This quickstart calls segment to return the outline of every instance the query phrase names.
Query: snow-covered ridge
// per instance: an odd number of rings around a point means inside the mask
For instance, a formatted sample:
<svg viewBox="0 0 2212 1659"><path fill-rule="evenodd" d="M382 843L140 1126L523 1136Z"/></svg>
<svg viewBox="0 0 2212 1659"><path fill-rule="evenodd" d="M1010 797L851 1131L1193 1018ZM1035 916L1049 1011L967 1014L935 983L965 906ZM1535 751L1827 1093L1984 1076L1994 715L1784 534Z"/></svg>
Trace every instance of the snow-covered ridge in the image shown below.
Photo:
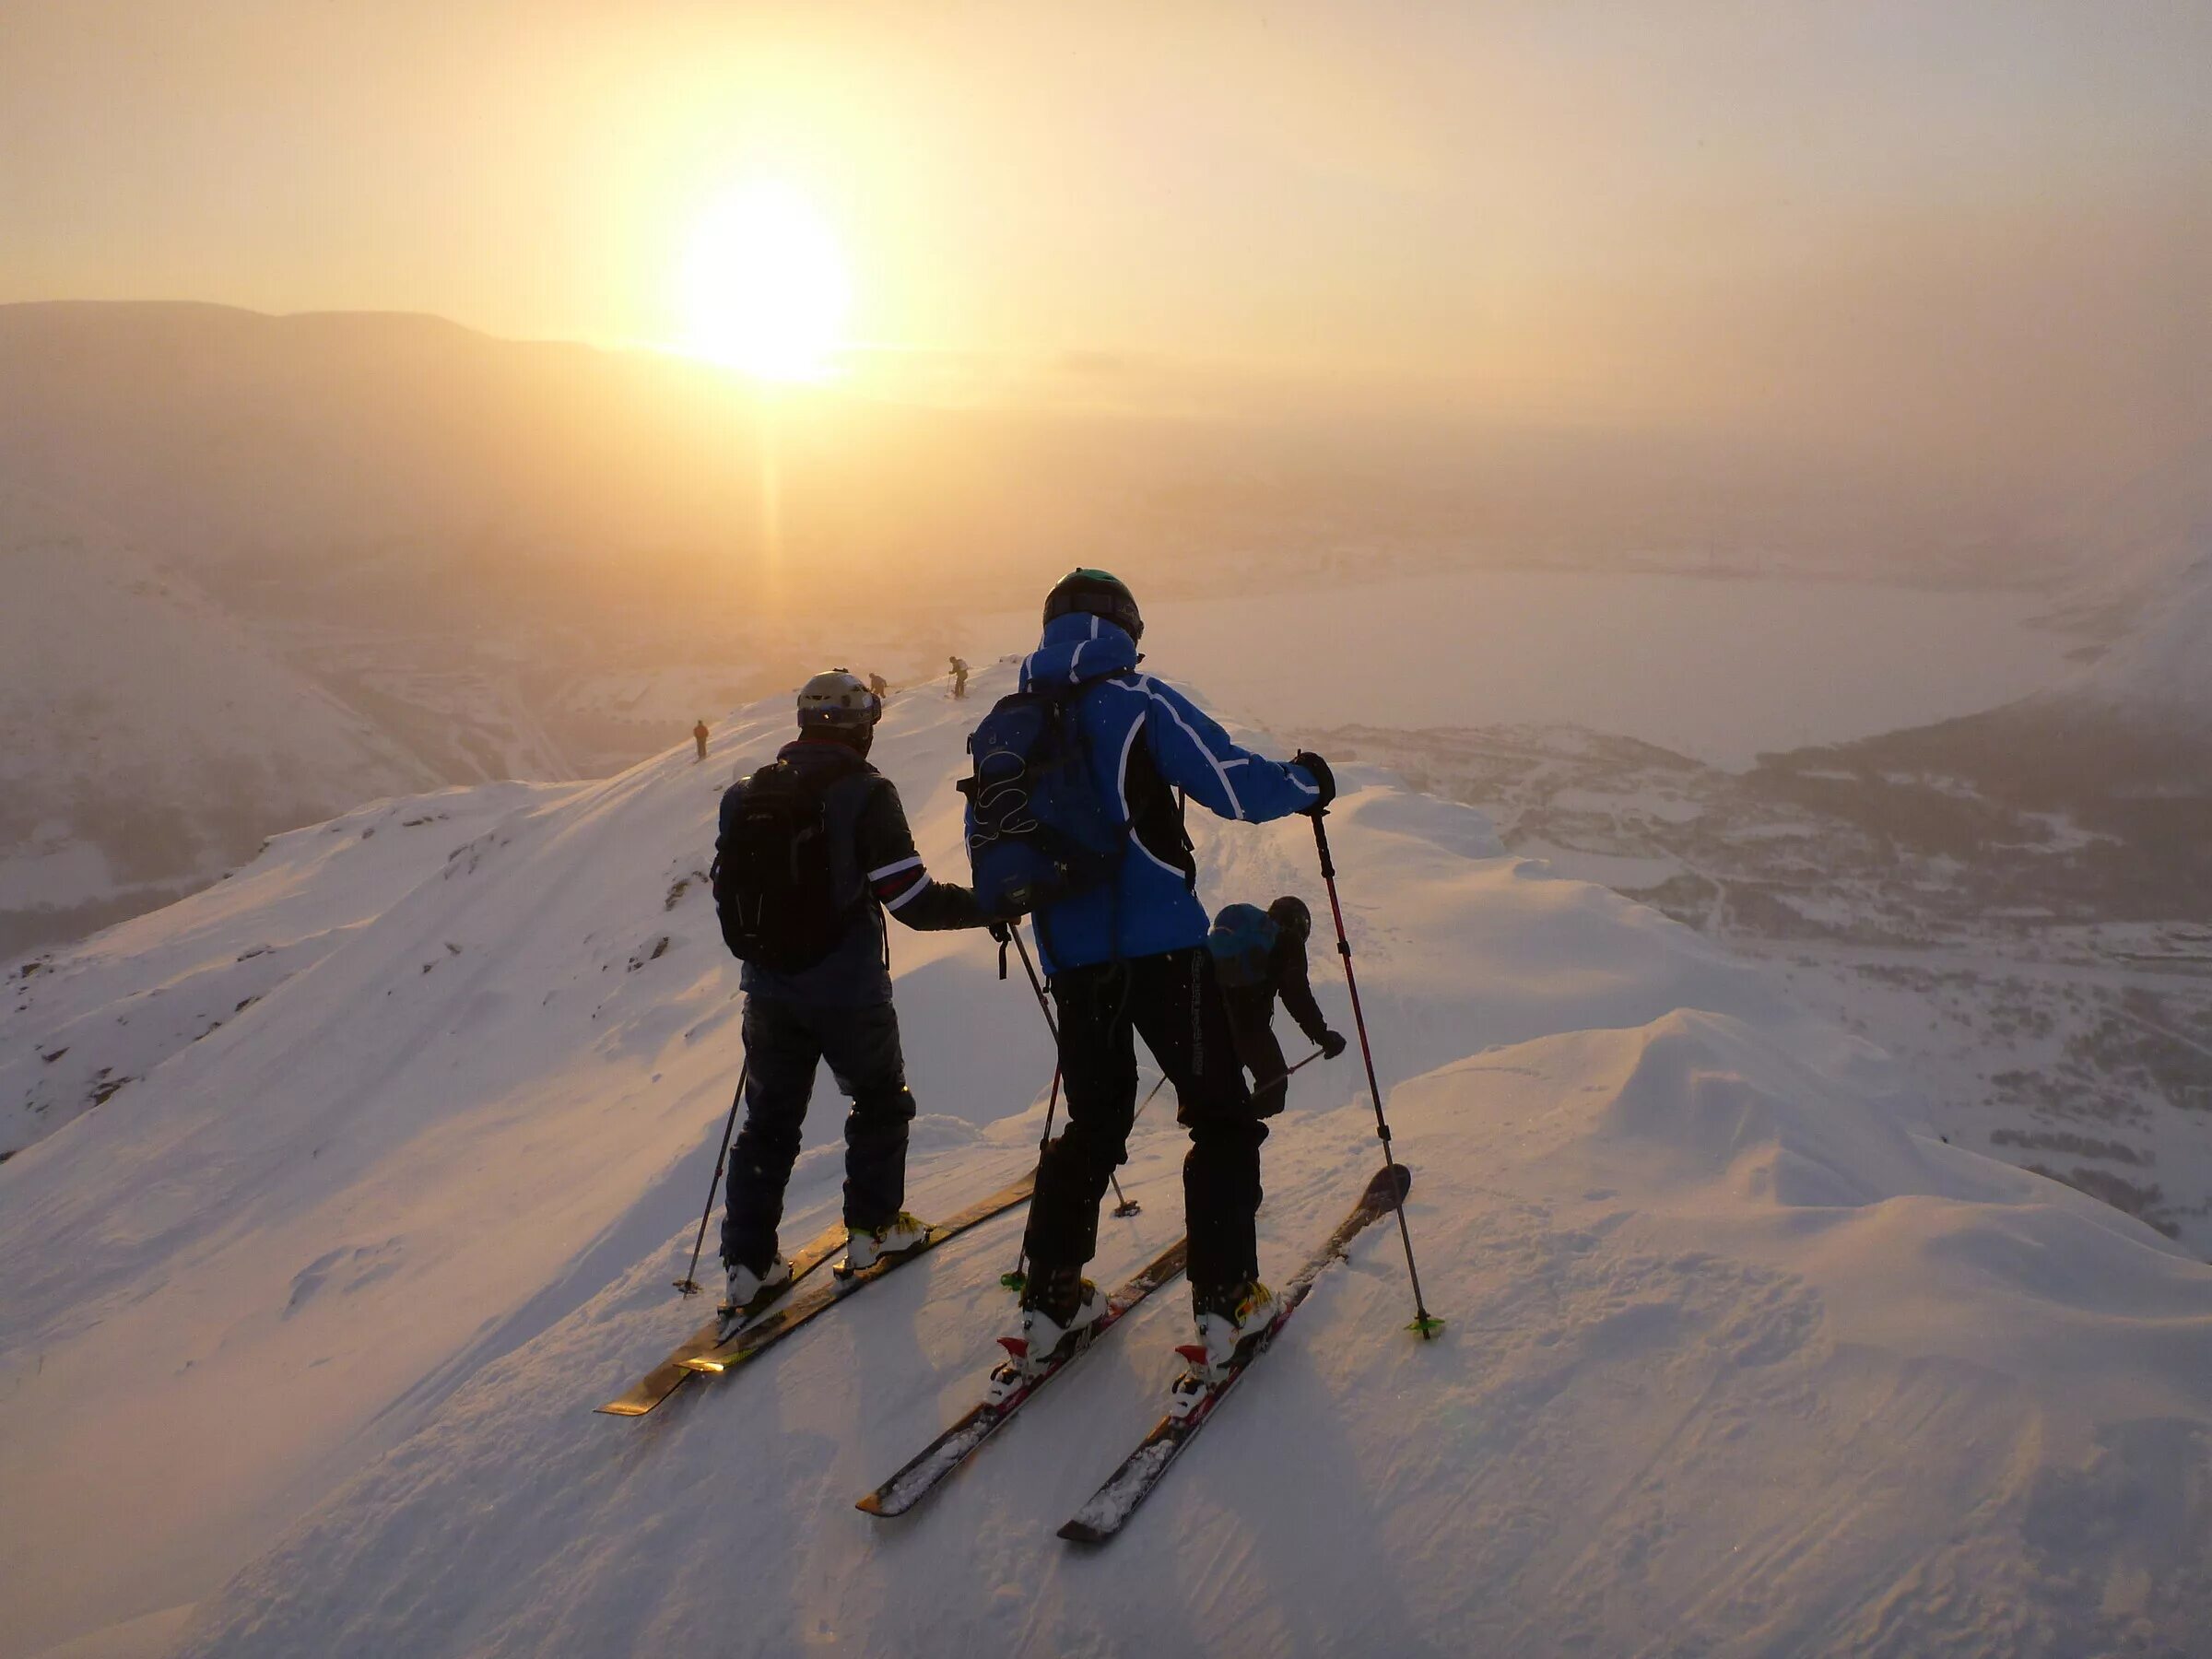
<svg viewBox="0 0 2212 1659"><path fill-rule="evenodd" d="M1119 1542L1095 1558L1070 1554L1052 1532L1159 1410L1186 1321L1181 1296L1160 1295L917 1514L888 1527L849 1507L971 1399L1009 1312L998 1283L1018 1224L988 1226L860 1298L761 1362L632 1424L589 1415L688 1328L666 1286L683 1262L738 1059L734 982L702 888L715 792L782 738L785 711L763 705L723 724L705 766L677 751L600 784L429 796L280 841L253 870L59 960L31 1006L89 1029L281 940L301 959L241 1017L148 1063L138 1081L0 1168L0 1390L3 1653L29 1655L90 1631L187 1653L846 1652L2084 1652L2128 1641L2181 1650L2212 1621L2212 1270L2081 1194L1918 1136L1912 1086L1878 1052L1798 1015L1762 976L1650 911L1503 854L1482 817L1350 766L1331 829L1431 1304L1452 1325L1421 1346L1388 1234L1363 1241ZM909 1062L921 1106L910 1198L940 1213L1027 1164L1052 1059L1024 985L1000 983L987 939L895 935ZM1302 1072L1267 1147L1263 1264L1279 1273L1328 1228L1374 1163L1372 1119L1349 1061ZM898 698L878 743L933 866L956 874L961 738L983 702ZM1210 902L1319 890L1307 825L1197 826ZM1099 1276L1115 1278L1175 1236L1182 1138L1156 1108L1122 1174L1143 1216L1102 1222ZM838 1110L821 1106L787 1214L794 1236L835 1213ZM1324 1007L1347 1012L1325 950L1314 965Z"/></svg>
<svg viewBox="0 0 2212 1659"><path fill-rule="evenodd" d="M2199 743L2212 741L2212 533L2206 534L2207 549L2176 569L2147 603L2137 627L2071 685L2053 694L2061 699L2071 697L2122 716L2184 733Z"/></svg>
<svg viewBox="0 0 2212 1659"><path fill-rule="evenodd" d="M74 947L35 956L8 971L0 1018L0 1152L13 1154L162 1066L181 1050L246 1017L276 989L331 953L483 833L525 806L572 794L580 786L497 783L376 802L324 823L272 838L249 867L158 912L122 923Z"/></svg>

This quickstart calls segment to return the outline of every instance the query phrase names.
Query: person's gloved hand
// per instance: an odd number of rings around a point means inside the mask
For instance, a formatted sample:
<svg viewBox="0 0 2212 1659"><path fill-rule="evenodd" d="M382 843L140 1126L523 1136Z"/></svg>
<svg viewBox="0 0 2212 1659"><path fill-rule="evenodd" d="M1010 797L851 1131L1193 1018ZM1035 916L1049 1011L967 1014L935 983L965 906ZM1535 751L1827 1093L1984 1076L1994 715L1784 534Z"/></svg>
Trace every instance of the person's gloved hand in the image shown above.
<svg viewBox="0 0 2212 1659"><path fill-rule="evenodd" d="M989 935L994 941L1003 946L1012 942L1018 919L993 919L987 924Z"/></svg>
<svg viewBox="0 0 2212 1659"><path fill-rule="evenodd" d="M1319 798L1313 805L1304 809L1307 814L1317 816L1325 810L1336 796L1336 784L1327 762L1319 755L1309 750L1300 750L1292 756L1290 764L1300 767L1311 775L1320 791Z"/></svg>
<svg viewBox="0 0 2212 1659"><path fill-rule="evenodd" d="M1324 1032L1320 1040L1321 1053L1324 1058L1333 1060L1342 1054L1347 1047L1347 1040L1338 1032L1332 1030Z"/></svg>

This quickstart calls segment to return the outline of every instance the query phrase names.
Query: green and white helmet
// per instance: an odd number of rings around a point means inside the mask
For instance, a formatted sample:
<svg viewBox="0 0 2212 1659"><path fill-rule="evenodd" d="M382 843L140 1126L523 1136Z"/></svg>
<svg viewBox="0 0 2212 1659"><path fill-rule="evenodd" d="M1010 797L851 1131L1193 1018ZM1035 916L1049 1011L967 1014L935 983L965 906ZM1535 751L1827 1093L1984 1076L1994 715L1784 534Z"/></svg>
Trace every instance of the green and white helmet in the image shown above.
<svg viewBox="0 0 2212 1659"><path fill-rule="evenodd" d="M809 731L828 727L864 733L881 720L882 702L863 680L842 667L815 674L797 692L796 706L801 731Z"/></svg>

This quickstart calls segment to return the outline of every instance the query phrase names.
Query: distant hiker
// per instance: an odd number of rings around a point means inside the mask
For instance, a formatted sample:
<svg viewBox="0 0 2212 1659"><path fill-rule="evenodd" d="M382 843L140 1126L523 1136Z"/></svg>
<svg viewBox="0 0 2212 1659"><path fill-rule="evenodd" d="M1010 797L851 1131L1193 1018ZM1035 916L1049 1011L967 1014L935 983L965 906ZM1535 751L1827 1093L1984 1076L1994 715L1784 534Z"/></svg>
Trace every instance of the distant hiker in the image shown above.
<svg viewBox="0 0 2212 1659"><path fill-rule="evenodd" d="M970 665L957 654L948 658L952 680L951 695L956 699L965 698Z"/></svg>
<svg viewBox="0 0 2212 1659"><path fill-rule="evenodd" d="M702 761L706 759L710 729L702 718L693 728L692 733L697 747L697 756L695 763Z"/></svg>
<svg viewBox="0 0 2212 1659"><path fill-rule="evenodd" d="M1042 643L1021 665L1018 692L996 705L972 735L968 835L980 903L1029 913L1057 1008L1066 1127L1042 1155L1026 1239L1028 1265L1017 1373L1041 1369L1075 1333L1101 1316L1105 1300L1081 1271L1095 1253L1099 1206L1124 1151L1135 1112L1136 1035L1174 1084L1192 1145L1183 1166L1190 1276L1199 1337L1215 1366L1273 1317L1277 1302L1258 1278L1253 1221L1261 1198L1259 1149L1267 1133L1244 1082L1208 948L1208 916L1194 894L1195 866L1177 791L1223 817L1254 823L1325 807L1335 791L1325 761L1303 752L1287 765L1244 750L1182 693L1136 670L1143 619L1126 585L1104 571L1078 569L1054 586L1045 603Z"/></svg>
<svg viewBox="0 0 2212 1659"><path fill-rule="evenodd" d="M890 689L888 682L879 674L872 673L867 677L870 688L879 702L887 699Z"/></svg>
<svg viewBox="0 0 2212 1659"><path fill-rule="evenodd" d="M1346 1039L1328 1027L1311 990L1307 949L1312 917L1303 900L1286 894L1263 910L1249 904L1231 904L1218 913L1206 941L1223 993L1239 1058L1251 1075L1255 1112L1263 1119L1279 1114L1287 1101L1288 1065L1272 1026L1277 998L1324 1058L1335 1059L1346 1050Z"/></svg>
<svg viewBox="0 0 2212 1659"><path fill-rule="evenodd" d="M731 1151L722 1252L727 1275L724 1325L733 1327L790 1279L790 1263L778 1253L777 1230L819 1062L853 1103L845 1124L845 1268L855 1271L919 1242L926 1229L903 1208L905 1152L915 1104L907 1086L889 973L884 912L920 930L989 926L969 888L933 881L919 856L896 788L866 761L882 703L857 677L841 668L814 676L797 693L798 738L723 795L712 883L724 939L745 966L746 1120Z"/></svg>

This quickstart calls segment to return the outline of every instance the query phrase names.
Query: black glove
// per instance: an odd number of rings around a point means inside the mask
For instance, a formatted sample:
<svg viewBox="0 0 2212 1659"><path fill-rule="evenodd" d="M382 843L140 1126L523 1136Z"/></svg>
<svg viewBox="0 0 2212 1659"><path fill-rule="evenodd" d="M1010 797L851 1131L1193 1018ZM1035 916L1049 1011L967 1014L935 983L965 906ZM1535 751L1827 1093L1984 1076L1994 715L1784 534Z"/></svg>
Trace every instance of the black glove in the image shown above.
<svg viewBox="0 0 2212 1659"><path fill-rule="evenodd" d="M1324 1058L1332 1060L1342 1054L1347 1047L1347 1040L1335 1030L1324 1030L1319 1041L1321 1053Z"/></svg>
<svg viewBox="0 0 2212 1659"><path fill-rule="evenodd" d="M993 919L986 924L991 937L1002 946L1010 944L1013 939L1017 919Z"/></svg>
<svg viewBox="0 0 2212 1659"><path fill-rule="evenodd" d="M1300 750L1292 757L1290 764L1300 767L1310 774L1319 788L1319 799L1312 806L1302 810L1309 814L1318 816L1334 801L1337 792L1334 776L1326 761L1319 755L1308 750Z"/></svg>

